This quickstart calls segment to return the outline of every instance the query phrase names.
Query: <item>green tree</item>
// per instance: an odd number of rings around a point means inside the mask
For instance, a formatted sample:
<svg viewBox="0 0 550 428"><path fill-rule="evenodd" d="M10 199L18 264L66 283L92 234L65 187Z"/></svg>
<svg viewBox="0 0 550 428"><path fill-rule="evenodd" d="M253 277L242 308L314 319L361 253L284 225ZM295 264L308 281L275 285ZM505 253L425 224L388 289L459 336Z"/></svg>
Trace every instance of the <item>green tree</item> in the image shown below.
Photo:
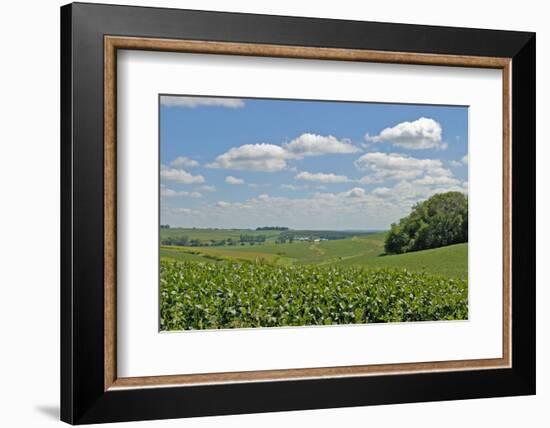
<svg viewBox="0 0 550 428"><path fill-rule="evenodd" d="M397 223L392 224L385 241L385 251L389 254L398 254L407 252L439 247L468 241L468 199L462 192L448 192L435 195L425 201L416 204L409 215L403 218Z"/></svg>
<svg viewBox="0 0 550 428"><path fill-rule="evenodd" d="M276 244L277 243L283 244L286 243L286 237L282 235L279 235L276 240Z"/></svg>

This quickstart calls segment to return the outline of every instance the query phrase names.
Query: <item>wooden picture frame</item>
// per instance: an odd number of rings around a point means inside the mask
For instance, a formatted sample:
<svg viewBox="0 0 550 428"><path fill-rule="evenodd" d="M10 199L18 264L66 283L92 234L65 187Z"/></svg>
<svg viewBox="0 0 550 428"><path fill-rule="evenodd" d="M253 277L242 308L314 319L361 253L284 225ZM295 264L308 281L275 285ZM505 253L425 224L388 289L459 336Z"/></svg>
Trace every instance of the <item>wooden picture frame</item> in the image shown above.
<svg viewBox="0 0 550 428"><path fill-rule="evenodd" d="M62 420L73 424L331 407L528 394L535 393L535 293L534 230L535 183L535 35L528 33L359 22L87 4L71 4L61 8L62 100L62 203L61 384ZM330 60L490 68L503 71L503 289L503 358L412 363L125 378L117 377L116 358L116 51L120 49Z"/></svg>

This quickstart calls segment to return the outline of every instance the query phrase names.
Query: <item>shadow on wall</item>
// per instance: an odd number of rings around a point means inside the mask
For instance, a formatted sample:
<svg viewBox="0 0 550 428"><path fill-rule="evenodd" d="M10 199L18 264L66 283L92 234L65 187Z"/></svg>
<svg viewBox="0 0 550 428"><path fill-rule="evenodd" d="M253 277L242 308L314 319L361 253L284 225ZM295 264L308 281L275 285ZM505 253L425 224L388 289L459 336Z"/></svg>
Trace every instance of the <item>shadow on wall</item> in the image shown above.
<svg viewBox="0 0 550 428"><path fill-rule="evenodd" d="M59 406L55 405L39 405L35 407L39 412L50 418L57 420L61 419L60 418L60 411Z"/></svg>

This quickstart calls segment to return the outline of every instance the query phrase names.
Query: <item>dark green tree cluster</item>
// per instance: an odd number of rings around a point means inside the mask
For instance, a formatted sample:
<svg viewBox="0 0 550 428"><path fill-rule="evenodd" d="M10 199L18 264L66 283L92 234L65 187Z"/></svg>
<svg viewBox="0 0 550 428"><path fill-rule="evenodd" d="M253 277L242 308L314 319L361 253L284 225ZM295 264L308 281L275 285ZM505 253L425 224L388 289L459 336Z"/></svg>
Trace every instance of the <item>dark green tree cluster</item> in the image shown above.
<svg viewBox="0 0 550 428"><path fill-rule="evenodd" d="M240 242L243 243L252 243L250 244L257 243L264 243L266 239L266 236L264 235L240 234Z"/></svg>
<svg viewBox="0 0 550 428"><path fill-rule="evenodd" d="M448 192L435 195L425 201L417 203L410 214L399 221L391 225L391 229L385 238L385 252L389 254L398 254L408 252L440 247L468 241L468 199L462 192Z"/></svg>
<svg viewBox="0 0 550 428"><path fill-rule="evenodd" d="M190 240L188 236L184 235L185 236L170 236L160 241L162 245L181 246L186 246L190 244Z"/></svg>

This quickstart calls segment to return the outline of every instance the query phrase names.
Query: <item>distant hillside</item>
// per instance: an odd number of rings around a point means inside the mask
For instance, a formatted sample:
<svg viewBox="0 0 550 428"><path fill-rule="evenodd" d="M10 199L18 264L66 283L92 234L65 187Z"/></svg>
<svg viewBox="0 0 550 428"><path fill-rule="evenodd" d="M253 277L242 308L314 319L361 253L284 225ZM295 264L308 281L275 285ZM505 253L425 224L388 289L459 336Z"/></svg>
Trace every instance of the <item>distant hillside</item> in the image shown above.
<svg viewBox="0 0 550 428"><path fill-rule="evenodd" d="M327 266L340 265L344 266L385 267L404 268L411 271L420 272L425 272L457 278L466 279L468 268L468 244L460 244L397 255L384 255L384 241L386 233L378 233L350 236L344 239L317 241L299 241L280 243L275 242L278 236L274 236L264 244L251 246L246 245L215 247L169 246L160 246L161 259L167 260L190 261L199 261L217 263L234 260L255 262L260 261L275 265L309 265L313 264Z"/></svg>

